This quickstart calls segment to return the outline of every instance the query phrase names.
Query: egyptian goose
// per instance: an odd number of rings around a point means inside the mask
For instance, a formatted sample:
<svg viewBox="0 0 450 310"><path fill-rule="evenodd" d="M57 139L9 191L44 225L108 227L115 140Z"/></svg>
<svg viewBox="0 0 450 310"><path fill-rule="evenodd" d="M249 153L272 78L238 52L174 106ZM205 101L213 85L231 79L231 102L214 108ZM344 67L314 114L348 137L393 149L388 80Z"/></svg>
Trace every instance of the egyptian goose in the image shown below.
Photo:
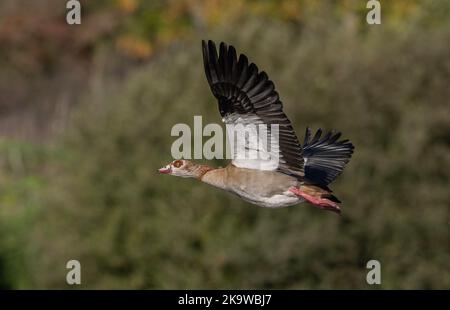
<svg viewBox="0 0 450 310"><path fill-rule="evenodd" d="M213 168L206 165L200 165L184 159L175 160L159 170L160 173L193 178L235 194L248 202L261 206L274 208L295 205L306 201L319 208L340 213L339 201L327 186L340 175L353 152L354 147L349 140L339 140L341 134L330 132L323 136L320 128L313 137L311 130L307 127L303 145L300 144L289 120L283 111L282 104L272 82L264 71L260 72L254 63L249 63L248 58L242 54L238 58L234 47L221 43L218 55L214 41L202 42L204 68L211 91L218 101L218 107L224 123L233 125L242 124L246 125L251 124L278 125L278 138L275 146L269 149L267 145L258 144L258 152L276 155L277 160L274 165L269 156L264 159L246 159L234 154L231 164L224 168ZM237 134L247 134L246 143L253 139L259 139L254 131L249 132L237 132ZM250 149L249 144L245 144L245 150Z"/></svg>

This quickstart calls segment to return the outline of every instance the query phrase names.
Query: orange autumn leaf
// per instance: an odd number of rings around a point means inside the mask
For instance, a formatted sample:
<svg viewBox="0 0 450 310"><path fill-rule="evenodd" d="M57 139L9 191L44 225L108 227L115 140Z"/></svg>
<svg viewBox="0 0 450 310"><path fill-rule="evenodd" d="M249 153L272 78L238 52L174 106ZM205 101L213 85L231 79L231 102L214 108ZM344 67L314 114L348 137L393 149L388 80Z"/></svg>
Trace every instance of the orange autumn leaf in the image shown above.
<svg viewBox="0 0 450 310"><path fill-rule="evenodd" d="M153 49L150 43L141 39L136 38L131 36L120 36L116 41L116 47L119 52L129 57L137 59L147 59L152 55Z"/></svg>
<svg viewBox="0 0 450 310"><path fill-rule="evenodd" d="M126 13L130 13L134 12L137 8L139 4L139 1L137 0L118 0L118 5L120 9Z"/></svg>

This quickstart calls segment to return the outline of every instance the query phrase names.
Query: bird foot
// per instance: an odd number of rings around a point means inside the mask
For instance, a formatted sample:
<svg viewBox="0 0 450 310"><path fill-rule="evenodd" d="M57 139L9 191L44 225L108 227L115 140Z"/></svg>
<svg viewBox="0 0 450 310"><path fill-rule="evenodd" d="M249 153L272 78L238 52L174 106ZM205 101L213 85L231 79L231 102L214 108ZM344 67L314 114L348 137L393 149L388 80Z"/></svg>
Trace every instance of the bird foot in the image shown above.
<svg viewBox="0 0 450 310"><path fill-rule="evenodd" d="M326 198L319 197L307 194L296 187L292 187L288 190L291 192L298 196L299 196L303 198L308 202L316 207L320 209L327 210L340 214L341 212L339 205L337 203L330 200Z"/></svg>

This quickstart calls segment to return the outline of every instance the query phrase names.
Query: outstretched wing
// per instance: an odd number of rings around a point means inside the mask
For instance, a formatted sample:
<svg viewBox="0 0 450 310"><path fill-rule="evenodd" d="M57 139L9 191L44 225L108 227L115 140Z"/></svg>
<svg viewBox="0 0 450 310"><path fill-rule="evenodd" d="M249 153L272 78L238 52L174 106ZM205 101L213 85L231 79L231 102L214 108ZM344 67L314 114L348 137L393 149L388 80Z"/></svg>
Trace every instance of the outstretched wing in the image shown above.
<svg viewBox="0 0 450 310"><path fill-rule="evenodd" d="M305 173L305 179L315 184L325 186L329 184L337 178L342 172L345 166L349 161L352 155L354 148L353 144L348 140L344 140L338 141L342 133L337 133L329 132L322 137L322 130L319 128L313 138L309 127L306 130L303 146Z"/></svg>
<svg viewBox="0 0 450 310"><path fill-rule="evenodd" d="M235 159L243 154L234 154L233 164L239 167L264 170L277 170L301 179L304 175L303 166L302 148L296 136L290 121L284 113L282 105L273 83L264 71L260 72L254 63L249 64L246 56L241 54L238 60L235 48L222 42L220 46L219 54L217 54L215 43L211 41L202 41L204 66L207 79L212 92L217 99L220 113L225 123L233 125L244 124L265 125L274 144L271 148L258 143L261 139L257 130L249 130L245 133L237 130L238 134L248 135L245 146L246 150L253 150L257 144L257 151L277 156L277 165L263 163L253 160ZM278 125L278 138L273 132L270 125Z"/></svg>

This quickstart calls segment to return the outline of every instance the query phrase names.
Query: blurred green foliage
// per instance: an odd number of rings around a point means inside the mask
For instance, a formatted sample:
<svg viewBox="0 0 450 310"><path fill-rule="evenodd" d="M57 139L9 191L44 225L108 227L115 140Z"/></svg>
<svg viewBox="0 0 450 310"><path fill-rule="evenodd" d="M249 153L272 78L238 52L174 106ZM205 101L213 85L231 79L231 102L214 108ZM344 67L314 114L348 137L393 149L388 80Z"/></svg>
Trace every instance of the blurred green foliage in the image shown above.
<svg viewBox="0 0 450 310"><path fill-rule="evenodd" d="M66 64L76 66L86 59L92 79L79 96L73 117L61 133L48 142L40 143L4 139L0 145L0 286L4 288L71 288L65 283L66 261L77 258L82 264L82 288L373 288L365 282L367 260L378 259L382 266L382 288L450 288L450 193L450 112L448 108L450 68L448 1L407 1L383 2L382 26L368 26L365 22L365 6L356 1L328 2L318 5L316 1L244 1L233 2L165 1L140 2L128 0L90 2L86 12L94 17L119 11L126 17L115 19L116 25L95 36L85 46L68 61L54 63L55 71L44 73L71 82L61 70ZM304 204L294 207L272 210L252 206L228 194L195 181L158 175L155 170L170 161L171 127L177 123L193 124L193 115L202 115L204 122L221 123L215 100L208 89L201 62L200 40L207 38L229 42L267 72L276 85L288 114L301 141L305 126L338 129L356 145L356 151L344 174L332 187L343 202L343 215L339 217ZM124 62L117 52L138 60L138 66ZM117 68L128 67L124 74L116 78L110 64ZM212 166L225 165L224 161L209 161ZM64 82L61 89L75 84Z"/></svg>

